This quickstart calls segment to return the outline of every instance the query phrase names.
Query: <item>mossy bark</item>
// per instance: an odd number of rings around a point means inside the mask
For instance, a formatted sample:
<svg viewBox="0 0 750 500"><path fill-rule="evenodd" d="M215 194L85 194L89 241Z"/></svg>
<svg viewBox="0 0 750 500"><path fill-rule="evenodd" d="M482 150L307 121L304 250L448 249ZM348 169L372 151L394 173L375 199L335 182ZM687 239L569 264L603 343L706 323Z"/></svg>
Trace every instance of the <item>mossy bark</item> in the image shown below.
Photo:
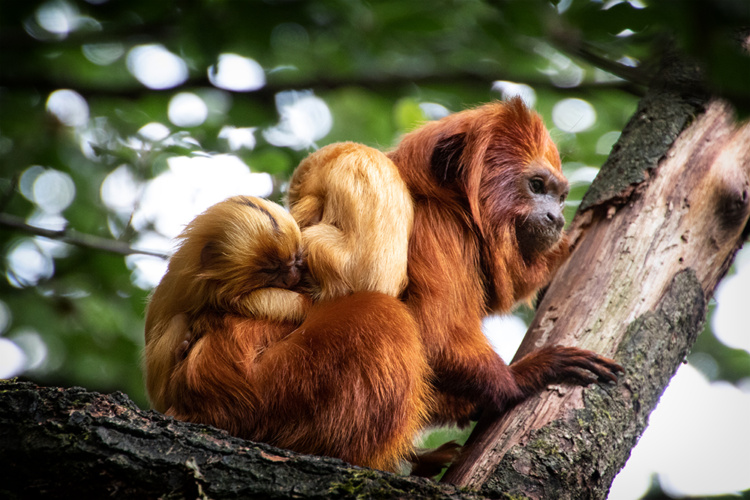
<svg viewBox="0 0 750 500"><path fill-rule="evenodd" d="M263 499L286 498L319 499L355 498L478 499L480 495L453 487L442 487L430 481L354 467L336 459L303 455L235 438L212 427L175 421L154 411L142 411L122 393L104 395L77 388L44 388L27 382L1 381L0 386L0 442L1 498L185 498L256 498Z"/></svg>

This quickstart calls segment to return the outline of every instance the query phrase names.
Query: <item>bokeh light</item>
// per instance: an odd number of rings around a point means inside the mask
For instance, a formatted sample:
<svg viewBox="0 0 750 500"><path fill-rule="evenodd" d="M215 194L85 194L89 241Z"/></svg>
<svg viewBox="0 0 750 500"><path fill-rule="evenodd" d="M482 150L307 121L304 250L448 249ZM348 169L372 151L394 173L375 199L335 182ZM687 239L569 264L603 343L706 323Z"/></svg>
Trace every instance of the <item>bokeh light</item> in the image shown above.
<svg viewBox="0 0 750 500"><path fill-rule="evenodd" d="M575 133L585 131L594 125L596 121L596 112L591 104L581 99L575 98L570 98L562 100L555 104L552 111L552 119L556 127L566 132Z"/></svg>
<svg viewBox="0 0 750 500"><path fill-rule="evenodd" d="M252 59L235 54L227 53L219 55L217 64L208 68L208 77L210 82L217 87L228 90L241 92L244 91L253 91L262 88L266 83L265 73L261 65Z"/></svg>
<svg viewBox="0 0 750 500"><path fill-rule="evenodd" d="M276 126L263 131L264 139L273 145L281 147L287 147L297 150L316 147L314 142L326 136L333 125L333 119L330 111L325 102L310 91L287 91L276 94L276 106L280 116L280 123Z"/></svg>
<svg viewBox="0 0 750 500"><path fill-rule="evenodd" d="M32 200L41 209L46 213L57 214L65 210L74 201L76 191L74 182L68 174L52 169L48 169L38 175L34 181L32 189Z"/></svg>
<svg viewBox="0 0 750 500"><path fill-rule="evenodd" d="M160 44L138 45L130 50L127 56L127 67L137 80L147 87L154 89L168 89L184 83L188 77L188 69L186 63L179 57L169 51Z"/></svg>
<svg viewBox="0 0 750 500"><path fill-rule="evenodd" d="M54 273L54 263L51 257L43 252L33 239L26 238L19 241L12 246L6 257L7 265L8 269L6 275L9 282L14 287L21 288L35 285L42 280L50 278Z"/></svg>
<svg viewBox="0 0 750 500"><path fill-rule="evenodd" d="M122 57L125 52L124 46L120 43L101 43L97 44L84 44L81 49L84 56L90 61L95 64L103 66L110 65Z"/></svg>
<svg viewBox="0 0 750 500"><path fill-rule="evenodd" d="M72 127L81 127L87 124L89 117L89 108L87 102L81 95L74 91L66 89L53 91L48 98L46 107L48 112L54 115L62 124Z"/></svg>
<svg viewBox="0 0 750 500"><path fill-rule="evenodd" d="M526 84L521 84L508 81L495 81L492 85L492 90L501 93L503 100L507 100L515 96L519 96L529 108L533 108L536 103L536 93L532 87Z"/></svg>
<svg viewBox="0 0 750 500"><path fill-rule="evenodd" d="M15 343L8 339L0 337L0 379L7 379L18 375L22 373L27 363L27 358L23 350Z"/></svg>
<svg viewBox="0 0 750 500"><path fill-rule="evenodd" d="M148 141L157 142L167 139L171 132L167 126L158 122L151 122L138 129L138 135Z"/></svg>
<svg viewBox="0 0 750 500"><path fill-rule="evenodd" d="M168 108L168 116L170 121L175 125L179 127L195 127L204 123L208 115L208 109L205 102L196 94L188 92L181 92L176 95L170 100Z"/></svg>
<svg viewBox="0 0 750 500"><path fill-rule="evenodd" d="M75 6L65 1L59 0L55 0L45 3L38 7L35 13L35 19L38 25L49 33L60 36L62 38L66 37L69 33L77 28L79 23L79 13Z"/></svg>
<svg viewBox="0 0 750 500"><path fill-rule="evenodd" d="M256 127L245 127L239 128L231 126L224 126L219 132L218 137L227 141L230 150L237 151L244 148L250 150L254 148L256 144L255 133Z"/></svg>

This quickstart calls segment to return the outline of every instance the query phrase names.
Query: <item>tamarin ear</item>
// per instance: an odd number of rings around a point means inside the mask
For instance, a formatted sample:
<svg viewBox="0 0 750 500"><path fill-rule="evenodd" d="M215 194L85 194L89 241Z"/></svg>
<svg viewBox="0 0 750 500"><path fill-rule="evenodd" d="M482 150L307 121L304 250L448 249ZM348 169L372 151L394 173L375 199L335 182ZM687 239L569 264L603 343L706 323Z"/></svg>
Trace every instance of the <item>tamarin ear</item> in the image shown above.
<svg viewBox="0 0 750 500"><path fill-rule="evenodd" d="M473 219L482 235L484 231L480 214L479 199L479 188L483 167L484 151L477 151L476 145L472 148L467 146L467 133L456 133L440 139L433 150L430 161L430 166L436 181L442 187L450 188L466 199Z"/></svg>
<svg viewBox="0 0 750 500"><path fill-rule="evenodd" d="M432 153L430 161L431 169L435 178L439 185L446 187L454 185L459 181L463 169L462 160L463 153L466 142L466 138L464 133L460 133L445 137L439 140Z"/></svg>

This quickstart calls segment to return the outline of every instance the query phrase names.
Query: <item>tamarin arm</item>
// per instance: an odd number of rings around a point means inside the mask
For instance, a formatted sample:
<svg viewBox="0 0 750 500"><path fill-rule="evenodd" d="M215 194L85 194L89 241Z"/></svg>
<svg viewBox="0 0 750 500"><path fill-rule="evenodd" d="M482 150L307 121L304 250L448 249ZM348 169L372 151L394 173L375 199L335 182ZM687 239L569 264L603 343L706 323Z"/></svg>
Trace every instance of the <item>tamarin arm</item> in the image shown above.
<svg viewBox="0 0 750 500"><path fill-rule="evenodd" d="M355 289L357 284L348 279L355 274L351 268L356 259L352 251L355 247L347 236L339 229L331 224L321 222L302 230L302 239L311 274L320 287L319 296L324 299L343 296Z"/></svg>
<svg viewBox="0 0 750 500"><path fill-rule="evenodd" d="M453 342L461 348L443 351L434 364L437 390L473 403L474 409L443 408L441 411L457 415L470 415L477 409L491 409L501 412L546 388L548 384L565 382L585 386L595 382L617 381L616 372L623 370L616 362L590 351L573 347L559 346L548 346L534 351L508 366L492 348L484 336L478 331L472 336L470 332L464 330L460 340L456 337Z"/></svg>
<svg viewBox="0 0 750 500"><path fill-rule="evenodd" d="M269 319L299 323L304 319L311 304L311 300L308 296L287 289L277 288L261 288L236 298L232 300L231 309L244 316L262 319Z"/></svg>
<svg viewBox="0 0 750 500"><path fill-rule="evenodd" d="M516 382L523 394L524 398L540 391L549 384L559 382L567 382L585 386L595 382L617 382L616 372L624 370L614 360L600 356L594 352L573 347L559 346L547 346L532 352L510 366Z"/></svg>

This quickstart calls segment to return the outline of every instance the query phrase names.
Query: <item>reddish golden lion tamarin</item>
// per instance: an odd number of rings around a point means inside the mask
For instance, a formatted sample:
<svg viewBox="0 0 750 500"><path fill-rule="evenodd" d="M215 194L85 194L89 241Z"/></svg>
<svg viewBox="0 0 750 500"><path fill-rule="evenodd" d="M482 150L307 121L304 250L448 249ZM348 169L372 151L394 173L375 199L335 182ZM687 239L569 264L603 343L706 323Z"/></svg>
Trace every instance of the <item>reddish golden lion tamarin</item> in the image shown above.
<svg viewBox="0 0 750 500"><path fill-rule="evenodd" d="M362 171L375 178L380 171L390 173L394 163L414 203L413 229L408 244L408 286L401 295L419 324L424 350L434 374L431 384L434 398L429 407L431 422L465 424L481 410L502 412L553 382L563 381L585 384L598 380L616 380L615 372L621 368L614 361L574 347L553 346L541 348L508 367L494 351L481 330L482 317L494 312L507 312L518 302L530 299L545 284L568 254L568 244L564 235L562 209L569 185L563 176L558 153L539 115L529 111L519 98L506 102L496 102L431 122L404 137L399 146L384 159L371 154L366 163L347 169L352 149L369 150L363 146L351 145L319 151L306 160L304 175L294 175L289 190L290 213L298 217L297 206L316 206L318 211L305 210L298 220L302 231L312 235L320 221L344 221L355 228L368 215L366 208L382 186L367 189L356 181ZM389 225L404 226L402 208L397 204L380 212L377 218L387 222L377 232L343 240L349 251L376 253L386 245ZM358 203L347 204L330 203L321 193L344 193ZM330 240L310 238L307 244L325 248ZM400 190L400 182L382 187L387 190ZM336 175L327 173L336 164ZM339 240L333 246L338 253Z"/></svg>
<svg viewBox="0 0 750 500"><path fill-rule="evenodd" d="M148 393L155 408L182 420L215 425L243 438L260 441L301 452L341 458L353 464L396 471L400 460L411 452L413 436L425 422L428 372L416 324L404 304L395 298L376 292L360 291L310 306L310 298L298 288L303 269L300 231L291 216L275 203L255 198L235 197L213 206L190 223L181 236L181 245L171 260L166 275L153 294L147 313L145 362Z"/></svg>

